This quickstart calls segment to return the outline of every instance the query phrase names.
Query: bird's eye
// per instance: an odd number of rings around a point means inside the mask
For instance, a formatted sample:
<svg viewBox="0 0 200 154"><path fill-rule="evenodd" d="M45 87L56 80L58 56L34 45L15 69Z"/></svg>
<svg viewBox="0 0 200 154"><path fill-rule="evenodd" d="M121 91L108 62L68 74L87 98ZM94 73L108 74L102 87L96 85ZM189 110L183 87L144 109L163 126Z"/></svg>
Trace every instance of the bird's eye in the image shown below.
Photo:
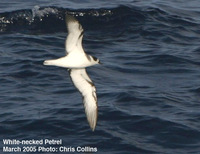
<svg viewBox="0 0 200 154"><path fill-rule="evenodd" d="M93 56L94 61L97 61L97 58Z"/></svg>

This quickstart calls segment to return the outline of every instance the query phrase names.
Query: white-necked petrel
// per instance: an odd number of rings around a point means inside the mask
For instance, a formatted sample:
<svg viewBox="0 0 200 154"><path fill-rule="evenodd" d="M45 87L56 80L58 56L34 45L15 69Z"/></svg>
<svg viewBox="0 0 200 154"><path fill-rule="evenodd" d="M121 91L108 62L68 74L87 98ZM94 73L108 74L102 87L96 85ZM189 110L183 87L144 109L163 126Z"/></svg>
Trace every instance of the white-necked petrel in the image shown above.
<svg viewBox="0 0 200 154"><path fill-rule="evenodd" d="M66 39L65 45L66 51L66 56L62 57L58 59L50 60L46 60L44 61L44 65L50 65L68 68L70 76L75 86L79 91L81 94L83 98L83 103L85 108L85 112L87 117L88 122L92 130L94 131L97 122L98 108L97 102L96 89L92 81L89 77L87 73L85 68L93 65L100 64L100 62L97 58L90 55L87 55L84 51L82 45L83 31L84 31L81 25L76 18L70 15L66 15L66 23L68 31L68 35Z"/></svg>

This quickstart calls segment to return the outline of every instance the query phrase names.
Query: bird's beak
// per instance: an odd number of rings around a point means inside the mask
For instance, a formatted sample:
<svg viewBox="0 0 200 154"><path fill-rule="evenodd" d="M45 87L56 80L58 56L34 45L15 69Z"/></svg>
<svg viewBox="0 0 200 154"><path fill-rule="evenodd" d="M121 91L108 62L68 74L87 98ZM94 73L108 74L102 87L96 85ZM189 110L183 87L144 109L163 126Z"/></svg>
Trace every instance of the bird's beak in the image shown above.
<svg viewBox="0 0 200 154"><path fill-rule="evenodd" d="M100 60L99 63L100 64L102 65L103 63L102 64Z"/></svg>

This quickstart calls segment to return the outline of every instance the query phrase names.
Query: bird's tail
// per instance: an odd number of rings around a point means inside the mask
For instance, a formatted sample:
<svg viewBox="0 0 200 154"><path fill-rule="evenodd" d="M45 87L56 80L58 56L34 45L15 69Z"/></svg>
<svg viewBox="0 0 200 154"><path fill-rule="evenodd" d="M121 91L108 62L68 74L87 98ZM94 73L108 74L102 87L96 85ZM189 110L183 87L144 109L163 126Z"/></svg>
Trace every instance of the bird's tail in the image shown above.
<svg viewBox="0 0 200 154"><path fill-rule="evenodd" d="M52 60L45 60L43 63L43 65L50 65L54 66L65 67L63 65L64 61L64 57L61 58Z"/></svg>
<svg viewBox="0 0 200 154"><path fill-rule="evenodd" d="M53 65L53 61L51 60L45 60L43 63L43 65Z"/></svg>

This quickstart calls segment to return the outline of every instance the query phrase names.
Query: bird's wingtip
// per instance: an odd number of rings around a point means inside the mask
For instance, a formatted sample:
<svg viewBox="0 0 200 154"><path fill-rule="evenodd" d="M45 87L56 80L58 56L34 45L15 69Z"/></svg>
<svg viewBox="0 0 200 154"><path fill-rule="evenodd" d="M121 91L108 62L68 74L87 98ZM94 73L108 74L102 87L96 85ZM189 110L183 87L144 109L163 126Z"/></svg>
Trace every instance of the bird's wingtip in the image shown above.
<svg viewBox="0 0 200 154"><path fill-rule="evenodd" d="M93 132L95 131L95 127L94 127L92 128L91 128Z"/></svg>
<svg viewBox="0 0 200 154"><path fill-rule="evenodd" d="M96 108L95 111L88 113L86 113L88 122L90 127L93 132L95 131L97 120L97 113L98 115L97 111L98 112Z"/></svg>
<svg viewBox="0 0 200 154"><path fill-rule="evenodd" d="M91 129L94 133L96 127L96 123L93 125L92 125L89 123Z"/></svg>
<svg viewBox="0 0 200 154"><path fill-rule="evenodd" d="M78 20L73 16L67 13L66 14L66 23L73 22L78 22Z"/></svg>

